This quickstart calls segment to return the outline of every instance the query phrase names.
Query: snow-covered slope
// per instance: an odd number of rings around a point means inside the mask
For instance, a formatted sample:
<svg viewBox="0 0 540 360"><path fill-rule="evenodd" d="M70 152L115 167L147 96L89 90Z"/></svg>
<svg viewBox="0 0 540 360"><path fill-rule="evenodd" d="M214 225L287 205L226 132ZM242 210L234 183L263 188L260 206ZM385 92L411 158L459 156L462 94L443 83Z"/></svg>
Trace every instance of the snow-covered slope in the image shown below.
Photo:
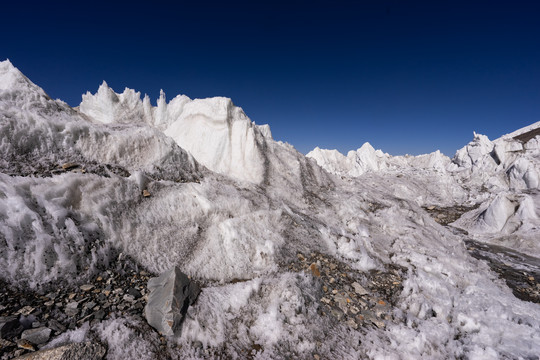
<svg viewBox="0 0 540 360"><path fill-rule="evenodd" d="M392 157L366 145L346 156L320 149L305 157L288 144L272 140L268 127L257 126L227 98L191 99L181 95L167 103L162 93L156 108L132 89L116 95L104 82L95 95L85 94L78 110L48 96L5 60L0 66L0 279L11 286L44 294L53 289L69 289L92 280L126 256L153 275L176 265L203 286L199 300L190 308L179 336L160 345L158 333L146 332L140 319L116 309L103 320L74 324L75 329L55 338L51 344L97 338L109 346L108 358L248 358L252 356L263 359L298 358L446 359L533 358L540 352L540 310L537 304L519 300L485 263L472 258L463 242L471 237L485 241L494 236L520 248L538 234L538 191L533 172L538 170L538 137L517 149L516 140L505 138L492 142L478 135L452 161L438 152L416 157ZM478 204L453 225L469 231L469 235L434 220L424 209L431 206L444 209ZM366 295L357 295L355 281L368 289ZM64 314L56 308L49 315Z"/></svg>

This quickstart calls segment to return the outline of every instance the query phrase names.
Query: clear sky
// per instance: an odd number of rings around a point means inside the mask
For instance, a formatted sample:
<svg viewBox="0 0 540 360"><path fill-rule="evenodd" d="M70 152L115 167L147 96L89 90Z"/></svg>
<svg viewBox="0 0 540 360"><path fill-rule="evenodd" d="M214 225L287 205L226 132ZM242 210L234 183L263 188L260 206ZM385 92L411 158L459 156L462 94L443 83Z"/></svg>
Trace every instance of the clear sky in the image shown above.
<svg viewBox="0 0 540 360"><path fill-rule="evenodd" d="M473 130L493 138L540 120L540 1L434 1L373 0L369 1L224 1L82 2L68 1L3 2L0 26L0 59L9 58L15 66L52 96L77 107L85 91L95 92L103 79L118 93L129 87L148 94L154 102L162 88L170 99L179 93L193 97L228 96L258 124L269 123L275 139L289 142L304 154L315 147L336 148L343 152L360 147L365 142L392 154L417 154L440 150L449 156L472 139Z"/></svg>

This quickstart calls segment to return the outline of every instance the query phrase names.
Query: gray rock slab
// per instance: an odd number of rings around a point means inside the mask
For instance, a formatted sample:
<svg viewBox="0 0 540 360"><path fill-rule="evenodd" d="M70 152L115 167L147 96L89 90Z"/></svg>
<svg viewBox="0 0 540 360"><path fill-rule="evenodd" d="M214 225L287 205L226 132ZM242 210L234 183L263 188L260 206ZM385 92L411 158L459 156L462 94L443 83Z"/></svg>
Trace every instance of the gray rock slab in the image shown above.
<svg viewBox="0 0 540 360"><path fill-rule="evenodd" d="M358 283L356 282L355 281L352 285L355 291L358 295L367 295L369 292L363 287Z"/></svg>
<svg viewBox="0 0 540 360"><path fill-rule="evenodd" d="M51 349L43 350L28 354L17 358L21 360L100 360L105 357L107 350L102 344L87 342L85 343L73 343Z"/></svg>
<svg viewBox="0 0 540 360"><path fill-rule="evenodd" d="M48 341L52 330L46 327L39 327L41 328L29 329L22 332L21 339L29 340L28 341L35 345L42 344Z"/></svg>
<svg viewBox="0 0 540 360"><path fill-rule="evenodd" d="M161 274L159 277L149 279L147 287L150 292L148 296L148 302L145 308L145 317L148 323L163 335L170 336L175 334L179 327L187 310L188 306L194 303L200 291L198 285L189 279L178 267L174 268Z"/></svg>

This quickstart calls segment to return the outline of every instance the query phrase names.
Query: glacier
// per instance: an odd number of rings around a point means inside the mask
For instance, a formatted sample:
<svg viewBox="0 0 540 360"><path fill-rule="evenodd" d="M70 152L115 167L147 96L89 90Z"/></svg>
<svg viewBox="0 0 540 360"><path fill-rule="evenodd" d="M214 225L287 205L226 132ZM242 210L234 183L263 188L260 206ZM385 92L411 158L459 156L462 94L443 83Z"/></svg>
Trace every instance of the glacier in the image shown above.
<svg viewBox="0 0 540 360"><path fill-rule="evenodd" d="M228 98L191 99L181 94L168 101L162 91L155 107L147 96L128 88L118 94L103 81L95 94L85 93L78 108L50 97L7 60L0 63L0 279L13 288L42 295L57 289L72 289L89 282L127 255L142 269L156 275L176 265L202 286L198 301L189 308L179 336L167 338L162 348L159 334L145 329L141 318L117 312L98 322L86 322L55 337L44 348L96 338L109 347L107 358L247 358L270 359L291 358L448 359L538 358L540 351L540 311L539 304L517 298L507 284L486 263L472 256L465 241L504 247L537 257L540 252L540 194L539 190L540 150L539 122L492 141L479 133L451 159L439 152L417 156L392 156L367 144L345 155L333 150L315 149L305 156L289 144L274 140L268 125L257 125ZM394 300L378 300L389 304L384 324L351 326L334 313L326 314L324 300L329 296L325 275L334 276L331 264L347 270L346 277L364 284L371 277L394 272L403 278ZM431 210L465 209L449 223L432 216ZM308 256L318 270L297 267Z"/></svg>

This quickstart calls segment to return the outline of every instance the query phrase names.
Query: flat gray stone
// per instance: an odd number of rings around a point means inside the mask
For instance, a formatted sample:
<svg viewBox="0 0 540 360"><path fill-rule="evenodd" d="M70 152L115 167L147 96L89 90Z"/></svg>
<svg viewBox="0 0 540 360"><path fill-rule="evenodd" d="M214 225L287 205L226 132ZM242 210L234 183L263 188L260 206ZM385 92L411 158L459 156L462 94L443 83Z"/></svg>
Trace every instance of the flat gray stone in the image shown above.
<svg viewBox="0 0 540 360"><path fill-rule="evenodd" d="M355 291L358 295L367 295L369 292L363 287L358 283L356 282L355 281L352 285Z"/></svg>
<svg viewBox="0 0 540 360"><path fill-rule="evenodd" d="M65 310L66 315L70 316L74 316L78 314L79 311L78 306L78 302L71 302L66 305Z"/></svg>
<svg viewBox="0 0 540 360"><path fill-rule="evenodd" d="M85 343L73 343L51 349L43 350L28 354L17 358L21 360L100 360L105 357L107 350L102 344L87 342Z"/></svg>
<svg viewBox="0 0 540 360"><path fill-rule="evenodd" d="M165 272L156 278L151 278L148 282L148 289L150 292L148 296L148 302L145 308L145 317L148 323L163 335L172 336L178 330L189 305L193 304L200 292L200 288L183 273L177 266L172 269Z"/></svg>
<svg viewBox="0 0 540 360"><path fill-rule="evenodd" d="M39 327L41 328L29 329L22 332L21 339L29 340L28 341L35 345L42 344L48 341L52 330L46 327Z"/></svg>
<svg viewBox="0 0 540 360"><path fill-rule="evenodd" d="M94 287L94 285L90 284L84 284L86 285L82 285L81 284L80 289L84 291L89 291L93 289Z"/></svg>

